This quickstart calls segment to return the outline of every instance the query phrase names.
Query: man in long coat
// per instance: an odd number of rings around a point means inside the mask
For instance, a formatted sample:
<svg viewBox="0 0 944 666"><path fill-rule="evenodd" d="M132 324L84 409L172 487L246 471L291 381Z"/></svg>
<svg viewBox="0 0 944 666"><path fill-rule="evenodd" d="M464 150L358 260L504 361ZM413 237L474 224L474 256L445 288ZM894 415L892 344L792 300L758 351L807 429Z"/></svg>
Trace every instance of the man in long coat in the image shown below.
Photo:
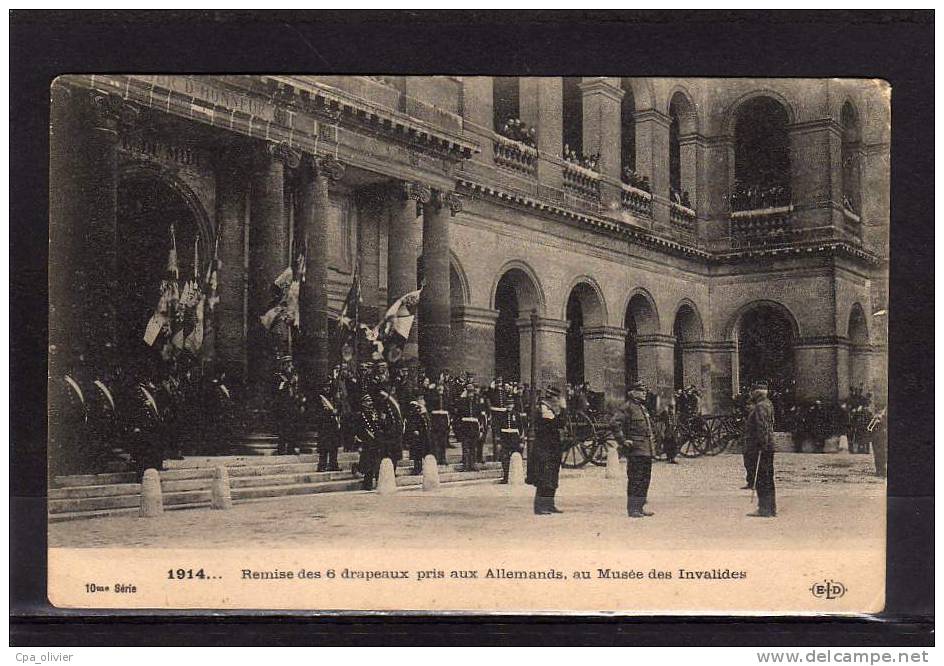
<svg viewBox="0 0 944 666"><path fill-rule="evenodd" d="M767 383L760 382L754 385L752 393L753 408L747 418L745 425L745 448L757 451L757 460L754 475L754 485L758 498L758 510L747 515L754 517L776 517L776 498L774 480L774 433L775 429L774 408L767 396Z"/></svg>
<svg viewBox="0 0 944 666"><path fill-rule="evenodd" d="M613 433L621 449L627 454L627 512L630 518L647 517L655 514L645 509L651 477L652 460L654 456L654 433L651 418L646 406L647 398L647 389L643 383L637 381L629 388L628 399L620 413L616 414L611 422Z"/></svg>
<svg viewBox="0 0 944 666"><path fill-rule="evenodd" d="M534 441L528 457L526 483L535 486L534 512L537 516L563 512L555 506L555 496L559 481L559 474L561 462L561 433L566 417L566 403L562 398L560 390L552 387L547 390L546 397L538 402L534 416Z"/></svg>

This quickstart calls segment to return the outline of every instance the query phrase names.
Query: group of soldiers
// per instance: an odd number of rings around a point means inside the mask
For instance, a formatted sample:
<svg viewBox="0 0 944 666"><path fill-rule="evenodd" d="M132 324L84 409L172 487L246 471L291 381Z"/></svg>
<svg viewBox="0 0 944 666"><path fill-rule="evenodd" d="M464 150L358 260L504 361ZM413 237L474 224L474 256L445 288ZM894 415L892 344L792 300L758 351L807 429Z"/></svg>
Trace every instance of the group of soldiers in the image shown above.
<svg viewBox="0 0 944 666"><path fill-rule="evenodd" d="M479 386L471 374L454 375L447 369L434 376L422 373L418 381L413 379L409 368L402 366L391 367L381 361L336 365L312 400L300 387L299 376L290 357L284 357L277 374L273 415L279 440L278 454L294 454L299 450L308 431L317 431L318 471L337 471L339 450L359 451L359 459L352 470L363 479L363 489L375 488L382 460L389 457L395 466L407 450L414 474L421 474L424 457L432 455L440 465L446 464L447 450L453 447L449 433L454 434L461 447L461 470L473 471L485 461L485 443L491 433L493 457L501 461L503 470L502 482L508 482L511 455L522 451L528 420L528 388L498 376L486 387Z"/></svg>

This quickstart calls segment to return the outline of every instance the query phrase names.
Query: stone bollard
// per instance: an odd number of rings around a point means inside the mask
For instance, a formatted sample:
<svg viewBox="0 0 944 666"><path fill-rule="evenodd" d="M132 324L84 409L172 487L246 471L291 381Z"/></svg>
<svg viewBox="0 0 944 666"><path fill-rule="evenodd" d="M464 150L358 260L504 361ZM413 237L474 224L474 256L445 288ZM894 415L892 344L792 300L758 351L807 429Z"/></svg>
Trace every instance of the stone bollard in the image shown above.
<svg viewBox="0 0 944 666"><path fill-rule="evenodd" d="M226 510L232 508L232 501L230 485L227 469L224 465L218 465L214 471L214 476L211 487L211 508L217 510Z"/></svg>
<svg viewBox="0 0 944 666"><path fill-rule="evenodd" d="M397 489L394 466L391 458L384 458L381 463L376 488L377 494L386 495L394 493Z"/></svg>
<svg viewBox="0 0 944 666"><path fill-rule="evenodd" d="M509 467L509 474L508 483L512 486L523 486L525 482L525 476L523 459L520 452L515 452L510 456Z"/></svg>
<svg viewBox="0 0 944 666"><path fill-rule="evenodd" d="M619 453L617 447L607 442L607 449L605 475L605 479L621 479L624 475L623 471L620 464Z"/></svg>
<svg viewBox="0 0 944 666"><path fill-rule="evenodd" d="M153 468L145 469L141 484L141 502L139 515L143 517L156 517L163 513L163 504L160 477L158 471Z"/></svg>
<svg viewBox="0 0 944 666"><path fill-rule="evenodd" d="M423 478L423 490L428 491L437 489L440 484L439 471L436 459L433 455L426 455L423 460L422 466Z"/></svg>
<svg viewBox="0 0 944 666"><path fill-rule="evenodd" d="M845 435L840 435L839 440L839 452L849 452L849 446L848 437Z"/></svg>

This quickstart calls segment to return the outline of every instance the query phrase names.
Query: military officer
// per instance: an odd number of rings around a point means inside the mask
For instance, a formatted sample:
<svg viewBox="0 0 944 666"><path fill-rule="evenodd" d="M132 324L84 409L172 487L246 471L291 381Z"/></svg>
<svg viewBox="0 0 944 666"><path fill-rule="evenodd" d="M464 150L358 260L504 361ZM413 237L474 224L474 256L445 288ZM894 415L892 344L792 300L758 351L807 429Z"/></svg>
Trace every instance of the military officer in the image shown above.
<svg viewBox="0 0 944 666"><path fill-rule="evenodd" d="M470 377L466 382L464 388L454 402L455 418L454 417L456 435L462 445L462 463L463 471L475 471L475 453L478 442L482 434L481 415L484 409L484 402L477 388Z"/></svg>
<svg viewBox="0 0 944 666"><path fill-rule="evenodd" d="M430 417L427 408L424 394L420 392L407 405L405 420L405 443L409 451L413 466L413 475L422 474L422 463L424 458L430 451Z"/></svg>
<svg viewBox="0 0 944 666"><path fill-rule="evenodd" d="M768 397L767 383L759 382L753 386L752 394L753 408L747 418L745 425L745 447L757 451L757 460L754 475L754 485L758 498L758 510L747 515L754 517L776 517L776 497L774 479L774 433L775 429L774 408Z"/></svg>
<svg viewBox="0 0 944 666"><path fill-rule="evenodd" d="M502 478L501 483L507 484L509 480L510 458L516 452L520 453L523 434L517 391L514 386L508 385L505 397L505 410L498 415L501 420L498 426L499 437L498 442L498 456L502 465Z"/></svg>
<svg viewBox="0 0 944 666"><path fill-rule="evenodd" d="M438 381L431 381L428 377L424 383L425 402L430 415L430 443L433 454L440 465L446 464L446 452L448 444L451 423L450 418L450 394L444 380L444 374L440 376Z"/></svg>
<svg viewBox="0 0 944 666"><path fill-rule="evenodd" d="M654 455L654 435L651 418L646 407L647 395L646 386L641 382L635 382L628 391L628 399L621 411L613 417L611 424L614 435L621 449L625 450L627 457L627 514L632 518L652 516L653 512L645 510L651 477L652 459Z"/></svg>
<svg viewBox="0 0 944 666"><path fill-rule="evenodd" d="M490 417L493 452L499 448L502 440L501 429L506 426L507 397L509 390L508 386L504 381L500 374L496 374L495 378L489 386L485 395Z"/></svg>
<svg viewBox="0 0 944 666"><path fill-rule="evenodd" d="M338 458L338 450L342 444L341 427L341 414L339 409L329 397L333 392L330 383L318 396L319 407L318 424L318 449L319 455L317 472L339 471Z"/></svg>
<svg viewBox="0 0 944 666"><path fill-rule="evenodd" d="M352 418L352 429L356 438L360 441L361 447L358 463L358 470L363 475L362 488L366 490L372 490L377 478L382 457L378 437L380 426L380 415L376 409L370 392L366 391L360 397L359 409Z"/></svg>
<svg viewBox="0 0 944 666"><path fill-rule="evenodd" d="M534 442L528 456L526 482L536 487L533 510L536 515L545 515L564 512L555 506L555 497L559 482L559 475L561 460L561 430L564 426L567 404L559 388L553 387L547 389L545 397L537 403L534 416Z"/></svg>

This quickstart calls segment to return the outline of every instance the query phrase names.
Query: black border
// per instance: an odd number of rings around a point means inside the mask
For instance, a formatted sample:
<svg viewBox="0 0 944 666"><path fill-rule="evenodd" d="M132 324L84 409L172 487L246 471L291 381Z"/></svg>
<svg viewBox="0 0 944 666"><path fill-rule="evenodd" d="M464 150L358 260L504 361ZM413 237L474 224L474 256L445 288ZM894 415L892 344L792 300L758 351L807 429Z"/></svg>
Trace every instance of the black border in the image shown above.
<svg viewBox="0 0 944 666"><path fill-rule="evenodd" d="M248 12L218 11L13 11L10 16L11 203L10 208L11 441L10 554L11 646L139 645L377 645L381 644L704 645L933 645L933 637L933 205L933 11L827 12L402 11ZM891 441L895 442L889 466L887 611L868 618L585 618L565 617L303 618L280 616L82 616L53 609L46 603L45 404L48 133L48 86L55 75L82 72L282 72L368 73L382 69L384 73L521 74L633 73L642 76L830 76L884 78L892 84L892 174L890 370Z"/></svg>

